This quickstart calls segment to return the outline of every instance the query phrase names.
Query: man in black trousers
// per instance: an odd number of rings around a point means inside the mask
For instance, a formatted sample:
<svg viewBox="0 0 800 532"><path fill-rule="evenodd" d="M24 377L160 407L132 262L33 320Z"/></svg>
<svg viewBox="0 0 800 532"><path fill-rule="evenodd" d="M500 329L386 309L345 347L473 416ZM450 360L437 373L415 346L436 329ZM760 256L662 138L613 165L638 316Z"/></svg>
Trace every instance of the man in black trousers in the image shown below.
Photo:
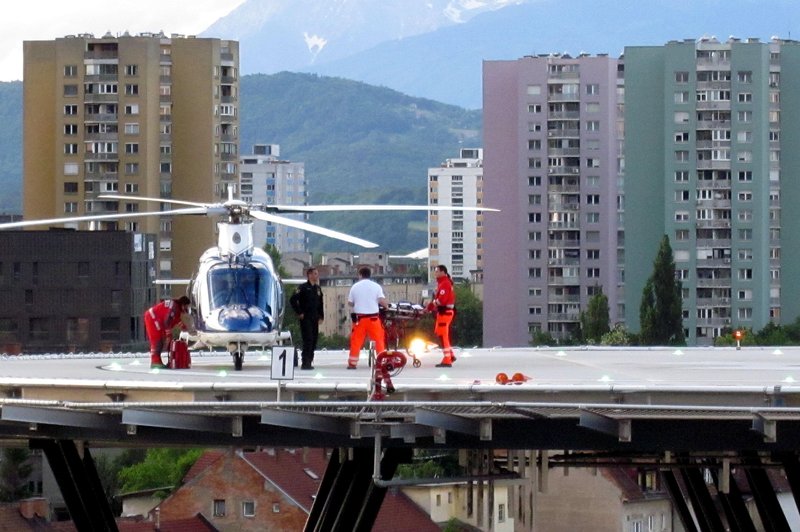
<svg viewBox="0 0 800 532"><path fill-rule="evenodd" d="M301 370L314 370L313 361L319 333L319 324L324 320L323 298L321 288L319 284L319 271L314 267L309 267L306 272L307 282L301 284L290 298L290 305L299 318L302 340Z"/></svg>

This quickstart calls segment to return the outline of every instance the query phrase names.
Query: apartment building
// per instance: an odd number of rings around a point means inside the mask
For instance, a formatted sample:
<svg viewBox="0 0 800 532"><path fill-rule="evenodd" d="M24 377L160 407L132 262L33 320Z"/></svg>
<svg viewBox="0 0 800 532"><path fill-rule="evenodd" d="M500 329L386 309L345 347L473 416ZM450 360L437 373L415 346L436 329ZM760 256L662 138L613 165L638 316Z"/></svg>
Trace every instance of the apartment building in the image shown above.
<svg viewBox="0 0 800 532"><path fill-rule="evenodd" d="M726 329L750 327L758 331L770 322L791 324L800 314L800 302L797 297L800 279L800 234L790 229L800 203L800 186L795 178L800 170L800 154L796 148L800 135L800 46L794 41L731 38L722 43L713 37L670 42L663 46L625 48L625 122L626 140L625 215L626 219L625 290L626 323L631 330L638 331L641 295L663 234L669 236L678 274L683 284L683 314L688 344L709 344Z"/></svg>
<svg viewBox="0 0 800 532"><path fill-rule="evenodd" d="M482 232L484 215L480 212L468 211L447 211L437 212L431 211L428 215L428 228L429 271L440 263L447 266L452 277L457 278L472 279L478 277L483 265L483 241ZM458 158L448 159L438 167L428 169L428 200L430 204L460 205L474 207L482 204L483 189L483 150L479 148L462 148Z"/></svg>
<svg viewBox="0 0 800 532"><path fill-rule="evenodd" d="M227 197L227 186L238 184L238 102L239 96L238 43L234 41L146 33L127 35L72 35L50 41L24 41L24 183L23 202L25 219L159 210L159 203L101 199L105 192L203 202L219 201ZM214 220L198 217L157 216L68 225L78 228L115 229L158 234L158 277L189 277L202 251L214 244Z"/></svg>
<svg viewBox="0 0 800 532"><path fill-rule="evenodd" d="M243 156L240 161L240 176L241 198L245 201L258 204L303 205L307 204L307 198L304 163L287 161L280 159L280 146L275 144L254 144L251 155ZM259 222L254 225L254 242L261 248L265 243L274 246L282 253L294 253L305 252L307 248L307 239L304 231L284 225ZM307 221L308 214L280 214L280 216L303 222Z"/></svg>
<svg viewBox="0 0 800 532"><path fill-rule="evenodd" d="M501 211L485 218L483 258L484 280L484 345L528 345L536 330L548 333L557 340L573 337L579 329L579 315L594 293L601 290L608 297L612 324L621 317L621 273L619 265L621 218L619 214L622 178L622 115L623 95L622 62L614 58L581 54L578 58L567 55L531 56L509 61L485 61L483 69L484 103L484 203Z"/></svg>

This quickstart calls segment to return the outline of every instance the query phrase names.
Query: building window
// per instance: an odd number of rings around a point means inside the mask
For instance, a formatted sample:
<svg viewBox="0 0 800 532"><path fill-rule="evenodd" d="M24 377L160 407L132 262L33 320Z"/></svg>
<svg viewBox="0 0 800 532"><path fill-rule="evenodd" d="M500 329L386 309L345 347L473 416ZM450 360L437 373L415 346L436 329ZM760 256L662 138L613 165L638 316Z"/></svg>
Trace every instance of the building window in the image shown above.
<svg viewBox="0 0 800 532"><path fill-rule="evenodd" d="M138 143L126 143L125 146L125 152L128 154L135 154L139 152L139 147Z"/></svg>
<svg viewBox="0 0 800 532"><path fill-rule="evenodd" d="M76 124L65 124L64 127L64 135L70 136L79 134L78 133L78 125Z"/></svg>
<svg viewBox="0 0 800 532"><path fill-rule="evenodd" d="M124 126L124 131L126 135L135 135L139 134L140 129L139 128L139 124L137 123L126 123Z"/></svg>
<svg viewBox="0 0 800 532"><path fill-rule="evenodd" d="M242 515L245 517L255 517L255 505L254 501L242 501Z"/></svg>
<svg viewBox="0 0 800 532"><path fill-rule="evenodd" d="M678 83L688 83L689 81L689 72L685 71L676 71L675 74L675 82Z"/></svg>
<svg viewBox="0 0 800 532"><path fill-rule="evenodd" d="M586 122L586 130L589 131L599 131L600 129L600 122L598 121L591 120Z"/></svg>
<svg viewBox="0 0 800 532"><path fill-rule="evenodd" d="M64 193L67 194L77 194L78 192L78 183L76 182L64 182Z"/></svg>
<svg viewBox="0 0 800 532"><path fill-rule="evenodd" d="M64 108L64 115L70 115L68 116L77 115L78 113L78 106L76 105L65 105Z"/></svg>
<svg viewBox="0 0 800 532"><path fill-rule="evenodd" d="M586 94L589 95L599 95L600 93L600 85L598 84L586 84Z"/></svg>
<svg viewBox="0 0 800 532"><path fill-rule="evenodd" d="M683 170L679 171L676 171L674 175L675 177L675 181L678 182L688 182L689 180L689 171Z"/></svg>
<svg viewBox="0 0 800 532"><path fill-rule="evenodd" d="M79 212L78 211L78 203L76 202L65 202L64 205L64 212L68 214L75 213Z"/></svg>
<svg viewBox="0 0 800 532"><path fill-rule="evenodd" d="M78 144L74 143L67 143L65 144L64 145L64 153L70 155L78 154Z"/></svg>
<svg viewBox="0 0 800 532"><path fill-rule="evenodd" d="M738 71L737 74L737 80L741 83L751 83L752 81L752 72L750 71Z"/></svg>
<svg viewBox="0 0 800 532"><path fill-rule="evenodd" d="M540 104L528 104L528 112L531 113L541 113L542 111L542 105Z"/></svg>
<svg viewBox="0 0 800 532"><path fill-rule="evenodd" d="M689 114L690 113L681 111L679 112L675 112L674 115L674 123L679 124L688 123L689 121Z"/></svg>
<svg viewBox="0 0 800 532"><path fill-rule="evenodd" d="M127 104L129 105L125 105L125 114L128 115L138 115L139 113L139 105L137 104Z"/></svg>
<svg viewBox="0 0 800 532"><path fill-rule="evenodd" d="M674 94L674 102L677 103L688 103L689 99L689 95L688 91L676 91Z"/></svg>
<svg viewBox="0 0 800 532"><path fill-rule="evenodd" d="M126 76L137 76L138 74L138 65L134 64L127 64L129 65L125 65L124 70Z"/></svg>
<svg viewBox="0 0 800 532"><path fill-rule="evenodd" d="M533 96L542 94L541 93L541 85L528 85L527 88L527 94Z"/></svg>
<svg viewBox="0 0 800 532"><path fill-rule="evenodd" d="M685 150L676 150L675 153L675 160L679 162L685 162L689 160L689 152Z"/></svg>
<svg viewBox="0 0 800 532"><path fill-rule="evenodd" d="M138 175L139 171L139 163L126 163L125 166L125 171L126 175Z"/></svg>
<svg viewBox="0 0 800 532"><path fill-rule="evenodd" d="M74 84L68 84L63 86L63 94L65 97L76 96L78 95L78 85Z"/></svg>
<svg viewBox="0 0 800 532"><path fill-rule="evenodd" d="M739 171L738 174L738 179L739 181L748 182L752 181L752 171Z"/></svg>
<svg viewBox="0 0 800 532"><path fill-rule="evenodd" d="M224 517L226 514L225 499L215 499L213 502L212 516L217 517Z"/></svg>
<svg viewBox="0 0 800 532"><path fill-rule="evenodd" d="M137 84L126 84L125 87L125 94L129 96L137 96L139 93L139 85Z"/></svg>

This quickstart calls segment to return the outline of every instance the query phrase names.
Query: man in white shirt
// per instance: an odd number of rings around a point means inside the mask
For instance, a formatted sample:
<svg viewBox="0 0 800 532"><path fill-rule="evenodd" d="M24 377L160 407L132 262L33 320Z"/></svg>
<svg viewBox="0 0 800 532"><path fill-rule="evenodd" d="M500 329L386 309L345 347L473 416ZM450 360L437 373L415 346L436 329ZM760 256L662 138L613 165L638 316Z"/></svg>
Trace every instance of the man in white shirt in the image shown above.
<svg viewBox="0 0 800 532"><path fill-rule="evenodd" d="M348 361L348 369L356 369L359 358L360 351L366 337L368 337L375 342L377 356L386 351L385 334L379 315L380 307L386 308L388 305L381 286L371 280L371 270L367 267L361 267L359 271L360 280L351 287L348 297L348 302L352 311L351 315L353 322L350 340L350 349Z"/></svg>

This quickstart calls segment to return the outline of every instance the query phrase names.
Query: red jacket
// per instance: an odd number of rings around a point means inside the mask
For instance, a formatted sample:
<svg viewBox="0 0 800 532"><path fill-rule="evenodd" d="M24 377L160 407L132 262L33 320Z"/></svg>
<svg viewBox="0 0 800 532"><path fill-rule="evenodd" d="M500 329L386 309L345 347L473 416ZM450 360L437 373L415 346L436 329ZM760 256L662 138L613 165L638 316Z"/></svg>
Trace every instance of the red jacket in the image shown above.
<svg viewBox="0 0 800 532"><path fill-rule="evenodd" d="M445 306L451 308L455 305L455 297L452 280L446 275L443 275L437 279L437 289L434 301L437 306Z"/></svg>
<svg viewBox="0 0 800 532"><path fill-rule="evenodd" d="M181 318L182 310L177 300L168 299L156 304L145 312L145 318L150 318L156 326L156 329L162 332L166 336L173 328L181 323Z"/></svg>

